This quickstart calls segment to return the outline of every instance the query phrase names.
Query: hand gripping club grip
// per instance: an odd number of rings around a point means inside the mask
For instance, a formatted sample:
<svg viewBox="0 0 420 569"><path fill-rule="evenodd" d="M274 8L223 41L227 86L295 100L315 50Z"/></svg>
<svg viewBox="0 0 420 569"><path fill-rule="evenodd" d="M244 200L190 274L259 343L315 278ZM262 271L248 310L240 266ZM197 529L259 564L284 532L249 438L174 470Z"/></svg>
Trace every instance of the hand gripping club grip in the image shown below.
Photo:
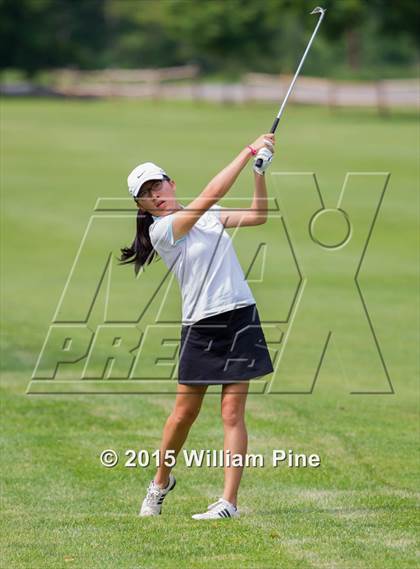
<svg viewBox="0 0 420 569"><path fill-rule="evenodd" d="M279 123L280 118L276 117L270 130L270 133L274 134ZM256 167L260 168L263 162L264 161L260 158L258 158L255 162Z"/></svg>

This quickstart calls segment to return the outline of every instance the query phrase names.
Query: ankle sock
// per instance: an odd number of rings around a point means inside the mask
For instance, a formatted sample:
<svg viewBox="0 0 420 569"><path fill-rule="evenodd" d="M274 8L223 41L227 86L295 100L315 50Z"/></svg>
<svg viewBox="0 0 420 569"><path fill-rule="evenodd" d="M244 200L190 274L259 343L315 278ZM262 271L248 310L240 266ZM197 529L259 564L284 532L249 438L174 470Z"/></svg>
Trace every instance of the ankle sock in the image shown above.
<svg viewBox="0 0 420 569"><path fill-rule="evenodd" d="M236 512L237 508L233 503L229 501L224 498L222 499L224 500L230 504L235 510Z"/></svg>

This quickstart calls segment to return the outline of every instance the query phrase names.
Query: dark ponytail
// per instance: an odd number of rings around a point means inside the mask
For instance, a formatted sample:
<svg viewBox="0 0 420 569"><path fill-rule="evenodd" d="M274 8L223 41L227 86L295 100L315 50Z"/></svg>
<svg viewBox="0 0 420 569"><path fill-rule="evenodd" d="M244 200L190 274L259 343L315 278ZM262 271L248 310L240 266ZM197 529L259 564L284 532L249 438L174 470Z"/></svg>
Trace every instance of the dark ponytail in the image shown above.
<svg viewBox="0 0 420 569"><path fill-rule="evenodd" d="M151 214L147 212L141 212L139 208L137 213L136 222L136 235L131 247L126 247L119 249L121 250L120 265L131 263L135 263L135 274L137 275L141 267L146 264L150 264L153 259L157 254L152 245L149 234L149 228L153 222L153 218Z"/></svg>

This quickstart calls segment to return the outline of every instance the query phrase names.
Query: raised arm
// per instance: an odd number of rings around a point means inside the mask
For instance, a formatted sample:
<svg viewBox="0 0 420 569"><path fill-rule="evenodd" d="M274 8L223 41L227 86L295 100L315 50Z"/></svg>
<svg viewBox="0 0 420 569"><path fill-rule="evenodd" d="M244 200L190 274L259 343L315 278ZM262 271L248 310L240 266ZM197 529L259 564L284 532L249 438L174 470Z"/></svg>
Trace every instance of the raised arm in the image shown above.
<svg viewBox="0 0 420 569"><path fill-rule="evenodd" d="M267 207L268 209L267 193L265 177L254 172L254 193L252 202L250 207L242 209L228 208L222 208L220 211L220 218L225 227L249 226L260 225L266 222L267 218Z"/></svg>
<svg viewBox="0 0 420 569"><path fill-rule="evenodd" d="M207 185L198 197L193 200L186 208L174 214L172 225L173 235L175 240L179 239L189 231L200 217L213 205L225 195L233 185L239 174L248 162L252 154L250 149L247 147L238 154L236 158L215 176ZM262 135L253 142L252 146L257 151L265 146L264 138L274 143L274 135L270 133ZM265 183L263 180L259 183L260 191L264 193ZM254 175L263 179L265 176Z"/></svg>

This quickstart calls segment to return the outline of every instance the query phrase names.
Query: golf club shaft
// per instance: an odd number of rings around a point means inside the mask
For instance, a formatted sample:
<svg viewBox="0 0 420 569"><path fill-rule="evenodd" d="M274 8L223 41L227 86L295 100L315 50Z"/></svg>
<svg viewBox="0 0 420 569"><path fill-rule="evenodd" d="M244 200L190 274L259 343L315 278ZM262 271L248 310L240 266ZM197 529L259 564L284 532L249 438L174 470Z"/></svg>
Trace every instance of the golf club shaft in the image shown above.
<svg viewBox="0 0 420 569"><path fill-rule="evenodd" d="M270 130L271 133L275 133L286 104L289 97L299 74L310 48L325 14L325 10L320 8L314 9L320 11L314 13L320 13L320 16L316 26L310 39L297 69L290 85L276 117ZM258 159L256 162L257 167L260 167L262 163L262 159Z"/></svg>

